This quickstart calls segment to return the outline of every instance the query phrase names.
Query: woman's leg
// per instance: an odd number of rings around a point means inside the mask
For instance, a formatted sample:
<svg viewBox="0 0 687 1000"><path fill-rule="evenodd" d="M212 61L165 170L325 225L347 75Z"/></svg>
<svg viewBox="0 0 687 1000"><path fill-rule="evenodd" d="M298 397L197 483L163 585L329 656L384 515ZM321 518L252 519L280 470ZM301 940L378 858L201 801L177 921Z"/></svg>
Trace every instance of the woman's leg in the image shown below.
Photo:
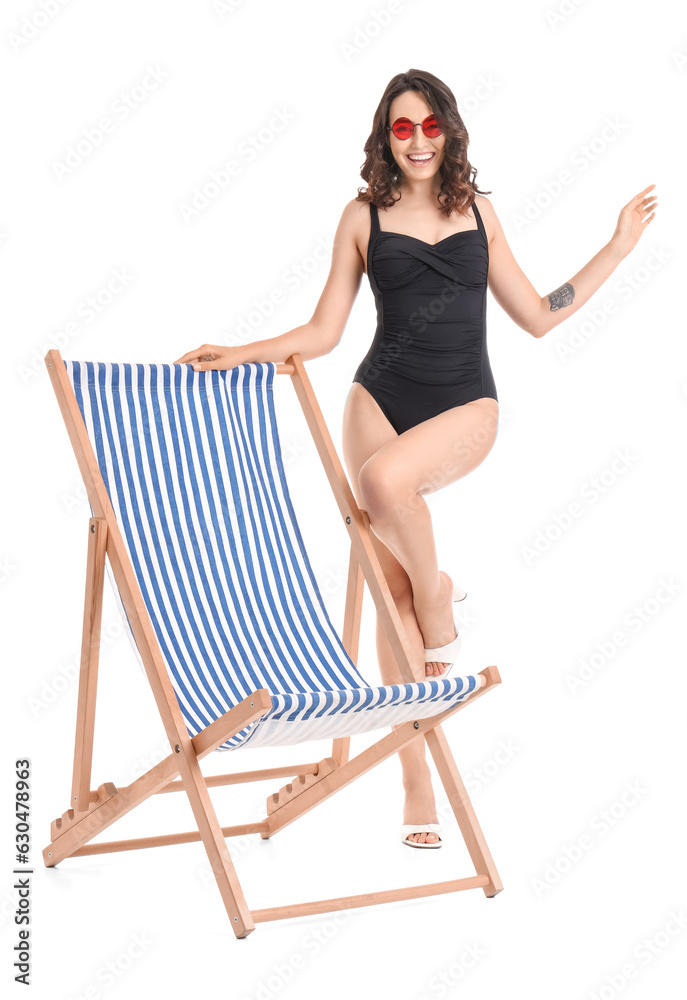
<svg viewBox="0 0 687 1000"><path fill-rule="evenodd" d="M358 484L363 508L367 510L373 532L396 558L408 575L412 591L414 612L426 647L441 646L454 638L452 603L452 581L445 572L439 570L430 513L422 494L431 493L460 479L479 465L491 449L497 433L498 405L495 400L484 398L455 407L417 425L383 444L362 465L358 474ZM442 676L445 667L442 663L425 664L426 674Z"/></svg>
<svg viewBox="0 0 687 1000"><path fill-rule="evenodd" d="M452 599L453 584L449 576L439 569L429 509L422 495L435 492L468 474L482 462L493 446L498 425L498 403L492 399L479 399L448 410L418 424L384 445L371 455L360 469L358 480L363 505L369 516L371 528L404 568L409 577L413 595L413 605L425 646L440 646L454 638ZM426 673L441 676L444 671L443 663L426 664Z"/></svg>
<svg viewBox="0 0 687 1000"><path fill-rule="evenodd" d="M359 506L363 508L358 481L359 470L367 459L386 443L399 437L369 393L359 383L353 383L345 406L343 426L343 449L351 487ZM424 738L413 741L397 754L402 770L405 795L403 823L432 823L437 821L430 773L425 754L425 742ZM423 644L412 603L412 590L408 575L398 561L373 531L371 539L396 606L415 654L411 663L417 680L423 680L422 653ZM376 626L377 655L382 683L391 684L403 682L383 626L378 615ZM414 835L413 840L435 842L439 839L434 833Z"/></svg>
<svg viewBox="0 0 687 1000"><path fill-rule="evenodd" d="M453 638L452 615L450 611L451 584L445 573L439 578L433 534L426 505L419 492L432 492L463 475L482 461L495 439L498 409L495 399L467 405L481 414L481 421L470 413L468 422L445 420L429 434L413 435L409 446L393 451L418 428L426 428L433 421L427 421L399 436L365 388L353 382L344 410L343 445L351 486L359 506L367 510L373 530L372 540L414 653L412 666L419 681L428 673L443 673L443 664L423 665L423 647L439 645ZM424 740L415 740L399 753L406 795L404 823L437 822L429 769L426 762ZM423 600L422 587L436 584L447 593L451 635L436 635L431 618L437 611L431 601ZM383 626L377 619L377 651L382 682L386 684L403 682ZM427 450L428 440L447 433L456 444L448 460L434 447ZM412 490L413 470L420 464L418 452L425 453L421 482ZM389 488L374 489L375 474L388 476ZM436 835L423 833L414 835L413 840L435 842ZM402 477L393 463L398 461L411 464ZM422 605L425 633L421 633L418 622ZM395 548L405 566L390 549ZM370 511L371 505L375 513L374 523ZM414 535L404 542L404 534Z"/></svg>
<svg viewBox="0 0 687 1000"><path fill-rule="evenodd" d="M426 758L425 742L423 737L413 741L397 753L401 765L405 798L403 817L403 824L438 823L429 767ZM413 605L412 590L408 576L403 568L380 540L372 533L372 541L413 652L411 660L416 680L424 680L423 653L423 642ZM382 621L377 615L376 626L376 648L382 684L399 684L404 683ZM439 839L436 834L424 832L411 836L414 841L435 843Z"/></svg>

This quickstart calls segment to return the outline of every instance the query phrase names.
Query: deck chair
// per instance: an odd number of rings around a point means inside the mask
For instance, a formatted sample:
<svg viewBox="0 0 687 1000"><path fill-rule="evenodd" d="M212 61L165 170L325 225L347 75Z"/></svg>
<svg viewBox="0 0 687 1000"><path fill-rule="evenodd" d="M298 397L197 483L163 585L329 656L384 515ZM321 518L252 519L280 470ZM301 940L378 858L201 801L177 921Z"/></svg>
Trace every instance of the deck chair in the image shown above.
<svg viewBox="0 0 687 1000"><path fill-rule="evenodd" d="M246 937L259 922L475 888L493 898L503 887L440 725L501 681L495 665L474 674L414 681L411 648L375 552L367 512L358 507L336 453L299 353L283 363L247 363L225 371L194 372L191 365L109 363L63 360L58 350L49 350L45 360L91 504L73 772L70 805L51 825L51 841L42 854L48 868L72 857L202 840L236 938ZM224 838L255 833L267 839L416 739L426 740L476 871L471 877L253 910L249 909ZM124 788L107 781L90 788L104 575L107 570L132 648L149 681L170 746L170 755ZM290 375L351 542L342 637L332 626L307 555L287 486L275 412L274 377ZM198 826L190 832L108 842L88 842L153 794L185 791ZM199 761L213 750L244 754L252 747L285 746L332 739L331 755L318 761L204 777ZM356 667L365 581L380 614L405 684L369 684ZM290 778L267 796L264 820L220 827L208 790L210 786ZM350 737L388 727L391 731L351 759Z"/></svg>

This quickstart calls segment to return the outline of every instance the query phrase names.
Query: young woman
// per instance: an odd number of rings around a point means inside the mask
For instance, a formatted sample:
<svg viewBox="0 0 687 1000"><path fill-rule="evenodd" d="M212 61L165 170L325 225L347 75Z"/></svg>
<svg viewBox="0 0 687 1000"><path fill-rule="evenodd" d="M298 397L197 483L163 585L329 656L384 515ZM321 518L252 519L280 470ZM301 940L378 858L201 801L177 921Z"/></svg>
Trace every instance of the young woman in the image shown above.
<svg viewBox="0 0 687 1000"><path fill-rule="evenodd" d="M377 108L361 174L369 186L345 206L335 236L330 274L309 322L273 338L233 347L203 344L174 363L193 363L195 370L228 369L246 362L282 362L297 351L305 361L331 352L341 338L365 272L375 296L379 323L370 349L356 370L343 413L343 449L351 486L359 506L368 512L375 549L415 654L416 678L445 676L456 655L459 642L451 601L465 596L439 567L429 510L422 496L455 482L477 467L491 450L497 433L498 401L486 348L486 287L514 322L537 339L582 307L634 247L655 214L656 201L650 185L624 205L610 241L571 279L542 299L515 261L493 206L473 182L477 171L467 160L468 136L451 89L430 73L412 69L391 79ZM405 793L403 841L411 847L438 847L442 844L424 742L418 739L400 753ZM402 682L382 625L377 621L377 651L383 684Z"/></svg>

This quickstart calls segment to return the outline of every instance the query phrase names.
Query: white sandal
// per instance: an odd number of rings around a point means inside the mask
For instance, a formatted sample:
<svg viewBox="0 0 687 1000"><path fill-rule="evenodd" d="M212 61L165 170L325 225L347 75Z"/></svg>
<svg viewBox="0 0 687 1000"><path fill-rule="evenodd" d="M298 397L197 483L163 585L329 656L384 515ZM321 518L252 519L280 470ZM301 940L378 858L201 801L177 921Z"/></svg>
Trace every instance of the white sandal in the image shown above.
<svg viewBox="0 0 687 1000"><path fill-rule="evenodd" d="M443 839L433 843L411 841L407 839L409 835L421 833L433 833L437 835L441 838L441 829L440 824L427 823L425 824L406 824L401 826L401 835L403 843L410 847L423 848L440 848L443 844Z"/></svg>
<svg viewBox="0 0 687 1000"><path fill-rule="evenodd" d="M424 648L424 652L425 662L444 662L449 664L441 674L437 675L426 675L426 679L444 678L448 676L457 657L461 644L461 640L458 625L454 615L453 623L456 634L453 640L442 646L433 648ZM465 591L456 586L453 592L453 604L463 601L467 595Z"/></svg>

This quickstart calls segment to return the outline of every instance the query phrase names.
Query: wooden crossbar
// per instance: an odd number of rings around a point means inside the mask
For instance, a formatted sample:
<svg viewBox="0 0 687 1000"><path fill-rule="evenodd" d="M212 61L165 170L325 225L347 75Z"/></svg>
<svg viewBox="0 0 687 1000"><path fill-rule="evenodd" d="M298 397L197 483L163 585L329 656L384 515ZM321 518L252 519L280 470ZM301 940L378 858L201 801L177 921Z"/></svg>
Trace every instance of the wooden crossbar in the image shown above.
<svg viewBox="0 0 687 1000"><path fill-rule="evenodd" d="M290 776L295 777L308 774L316 774L318 770L318 762L300 764L220 775L207 776L205 780L208 787L213 787L246 782L262 781L274 778ZM183 781L175 781L157 790L155 794L184 791Z"/></svg>
<svg viewBox="0 0 687 1000"><path fill-rule="evenodd" d="M50 349L44 359L93 510L89 530L72 790L69 808L51 824L51 843L43 851L44 864L50 868L66 858L202 841L236 938L244 938L256 928L254 923L478 888L489 898L502 890L502 884L440 724L501 682L495 665L480 672L481 686L468 699L428 719L402 723L358 755L350 759L350 737L333 739L331 756L322 761L205 777L200 768L201 759L268 711L272 703L267 689L257 690L194 737L190 738L74 394L59 351ZM473 876L441 882L252 910L247 905L226 844L227 837L255 834L267 839L409 744L415 739L426 740L476 871ZM104 570L107 557L171 747L171 754L126 787L104 781L95 792L90 789ZM357 661L364 588L367 583L404 682L415 683L410 645L373 545L368 514L357 507L299 354L276 366L277 373L290 376L351 542L342 642L353 663ZM194 831L90 844L91 840L152 795L183 790L187 794L198 828ZM269 796L265 820L221 827L209 796L210 787L290 776L291 782Z"/></svg>
<svg viewBox="0 0 687 1000"><path fill-rule="evenodd" d="M411 899L475 888L487 888L489 881L488 875L477 875L458 879L421 885L377 891L373 893L353 895L309 902L292 904L269 908L251 910L255 922L283 919L312 914L319 914L339 910Z"/></svg>
<svg viewBox="0 0 687 1000"><path fill-rule="evenodd" d="M131 838L124 840L89 844L71 853L69 857L73 857L142 849L163 846L168 846L200 841L202 837L198 830L182 833L154 836L143 838ZM253 833L260 833L268 826L264 820L252 823L220 827L223 837L243 836Z"/></svg>

